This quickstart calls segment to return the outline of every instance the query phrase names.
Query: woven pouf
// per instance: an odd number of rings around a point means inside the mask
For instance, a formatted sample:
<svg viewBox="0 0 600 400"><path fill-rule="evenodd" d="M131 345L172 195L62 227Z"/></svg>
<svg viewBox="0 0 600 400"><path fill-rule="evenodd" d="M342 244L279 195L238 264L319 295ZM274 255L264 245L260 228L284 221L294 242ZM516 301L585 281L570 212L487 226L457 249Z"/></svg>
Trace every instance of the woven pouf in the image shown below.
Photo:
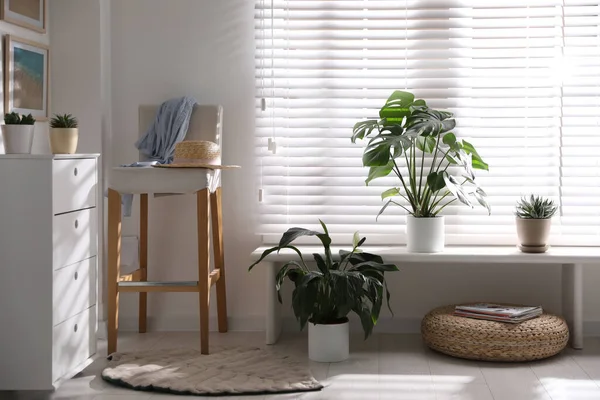
<svg viewBox="0 0 600 400"><path fill-rule="evenodd" d="M437 308L431 311L423 318L421 326L422 337L426 345L433 350L456 357L475 360L514 362L537 360L547 358L557 354L566 347L569 336L568 326L564 319L557 316L545 313L538 317L518 324L505 323L461 317L453 315L455 305Z"/></svg>

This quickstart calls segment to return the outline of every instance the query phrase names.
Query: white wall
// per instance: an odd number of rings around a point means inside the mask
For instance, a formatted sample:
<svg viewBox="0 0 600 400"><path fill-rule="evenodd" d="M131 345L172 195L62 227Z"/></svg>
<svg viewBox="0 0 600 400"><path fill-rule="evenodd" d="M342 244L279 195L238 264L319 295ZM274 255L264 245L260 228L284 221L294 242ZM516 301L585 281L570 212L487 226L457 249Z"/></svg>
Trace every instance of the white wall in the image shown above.
<svg viewBox="0 0 600 400"><path fill-rule="evenodd" d="M2 61L2 71L4 71L4 56L5 40L4 36L7 34L30 40L47 45L50 44L50 37L49 32L51 31L49 18L46 19L46 33L42 34L32 30L8 23L4 21L0 21L0 31L2 52L0 52ZM48 126L48 122L36 122L34 130L34 139L32 149L32 153L49 153ZM0 117L3 122L4 116L4 87L0 84ZM0 137L0 154L4 153L1 134ZM50 90L52 90L52 79L50 79ZM2 81L5 79L2 75ZM51 52L51 60L52 58L52 50Z"/></svg>
<svg viewBox="0 0 600 400"><path fill-rule="evenodd" d="M253 166L254 82L253 2L246 0L123 0L111 2L113 164L137 161L138 154L134 144L138 136L137 111L139 104L159 103L172 97L192 95L201 103L224 105L223 162L241 165L242 170L225 172L223 180L224 222L229 314L232 319L232 328L261 320L265 296L260 275L247 275L248 255L258 242L253 235L253 210L256 197ZM196 280L197 274L195 212L193 195L150 200L149 280ZM149 295L150 324L163 329L176 326L189 329L198 329L198 300L195 294L153 294ZM121 327L135 327L137 307L136 295L122 294ZM124 223L124 234L136 234L138 221L135 216Z"/></svg>
<svg viewBox="0 0 600 400"><path fill-rule="evenodd" d="M254 83L253 0L115 0L110 3L110 30L105 26L99 30L110 31L110 51L103 47L103 62L110 61L110 70L103 72L103 79L111 82L110 88L103 87L104 95L111 100L112 108L103 112L103 121L112 121L111 129L106 128L103 140L111 143L103 158L112 157L111 165L137 160L137 152L133 144L138 137L137 110L138 104L159 103L174 96L193 95L202 103L218 103L224 105L224 162L242 165L241 171L229 171L224 177L224 216L229 315L232 329L262 329L265 288L260 270L248 275L246 269L250 262L248 255L259 242L253 233L256 198L253 134L254 116ZM483 300L538 303L551 310L560 311L560 270L559 266L407 265L401 267L401 272L389 277L395 316L394 324L415 329L420 317L429 309L442 304L460 301ZM162 280L196 279L194 203L191 195L150 200L150 279ZM150 326L156 329L198 329L198 299L194 294L153 294L149 294ZM585 320L600 329L599 297L596 287L600 272L591 267L585 270ZM135 329L137 321L137 295L122 294L121 328ZM136 200L133 217L125 221L123 234L136 234L138 221ZM101 36L105 41L108 36L105 31ZM72 31L74 37L82 32Z"/></svg>
<svg viewBox="0 0 600 400"><path fill-rule="evenodd" d="M69 113L78 118L80 134L77 152L82 153L89 153L100 152L102 140L101 121L102 114L101 91L102 86L101 77L100 26L100 5L98 0L53 0L49 11L50 19L54 28L52 32L50 43L51 47L51 80L53 88L51 95L52 113L64 114Z"/></svg>

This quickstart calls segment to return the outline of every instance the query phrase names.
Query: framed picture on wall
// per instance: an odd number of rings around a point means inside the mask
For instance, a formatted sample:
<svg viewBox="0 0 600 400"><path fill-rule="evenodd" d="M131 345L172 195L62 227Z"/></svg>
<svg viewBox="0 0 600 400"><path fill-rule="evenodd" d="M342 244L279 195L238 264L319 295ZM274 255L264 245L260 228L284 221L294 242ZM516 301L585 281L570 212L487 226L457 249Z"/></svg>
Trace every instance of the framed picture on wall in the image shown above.
<svg viewBox="0 0 600 400"><path fill-rule="evenodd" d="M49 112L49 59L50 55L49 46L10 35L6 35L4 73L4 108L5 114L14 111L21 114L31 114L38 120L47 120Z"/></svg>
<svg viewBox="0 0 600 400"><path fill-rule="evenodd" d="M34 30L41 33L46 33L46 0L1 0L0 19L1 19L10 23Z"/></svg>

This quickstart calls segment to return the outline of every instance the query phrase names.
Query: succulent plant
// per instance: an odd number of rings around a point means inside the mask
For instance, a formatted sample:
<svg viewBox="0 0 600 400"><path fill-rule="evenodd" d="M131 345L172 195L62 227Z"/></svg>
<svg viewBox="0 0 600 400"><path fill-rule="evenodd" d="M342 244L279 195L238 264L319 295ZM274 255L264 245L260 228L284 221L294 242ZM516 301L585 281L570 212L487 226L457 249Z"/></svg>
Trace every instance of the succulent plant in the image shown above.
<svg viewBox="0 0 600 400"><path fill-rule="evenodd" d="M51 119L50 124L50 128L78 128L78 120L70 114L62 114L64 115L55 114L53 118Z"/></svg>
<svg viewBox="0 0 600 400"><path fill-rule="evenodd" d="M21 125L34 125L36 121L32 114L27 114L29 115L23 115L20 122Z"/></svg>
<svg viewBox="0 0 600 400"><path fill-rule="evenodd" d="M557 212L557 207L552 199L544 199L543 197L531 195L528 200L525 196L519 200L517 204L515 214L518 218L525 219L547 219L552 217Z"/></svg>
<svg viewBox="0 0 600 400"><path fill-rule="evenodd" d="M25 115L21 115L15 112L5 114L4 119L6 125L33 125L36 121L32 114Z"/></svg>

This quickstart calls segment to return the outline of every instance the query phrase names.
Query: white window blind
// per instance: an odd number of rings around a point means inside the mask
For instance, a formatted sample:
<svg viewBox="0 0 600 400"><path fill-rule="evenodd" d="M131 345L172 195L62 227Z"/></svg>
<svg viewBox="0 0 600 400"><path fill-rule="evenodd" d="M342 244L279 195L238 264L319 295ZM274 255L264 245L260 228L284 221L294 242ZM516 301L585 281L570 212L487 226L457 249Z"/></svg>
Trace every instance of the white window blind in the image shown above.
<svg viewBox="0 0 600 400"><path fill-rule="evenodd" d="M392 177L375 180L367 187L363 184L369 170L361 165L362 146L350 142L354 122L377 117L379 109L394 89L410 91L433 107L454 112L457 124L456 135L473 143L490 167L489 173L477 171L477 180L488 195L492 216L482 207L473 209L457 204L445 208L447 243L508 244L516 242L513 211L517 198L532 193L552 197L560 206L560 215L554 218L552 242L564 244L600 244L600 8L597 2L582 0L335 0L259 0L256 7L256 50L257 116L256 139L261 197L260 233L266 242L277 240L280 234L292 225L318 229L318 217L324 220L333 234L348 237L357 229L373 243L402 243L404 239L405 210L390 206L377 222L375 218L382 205L380 192L398 184Z"/></svg>

